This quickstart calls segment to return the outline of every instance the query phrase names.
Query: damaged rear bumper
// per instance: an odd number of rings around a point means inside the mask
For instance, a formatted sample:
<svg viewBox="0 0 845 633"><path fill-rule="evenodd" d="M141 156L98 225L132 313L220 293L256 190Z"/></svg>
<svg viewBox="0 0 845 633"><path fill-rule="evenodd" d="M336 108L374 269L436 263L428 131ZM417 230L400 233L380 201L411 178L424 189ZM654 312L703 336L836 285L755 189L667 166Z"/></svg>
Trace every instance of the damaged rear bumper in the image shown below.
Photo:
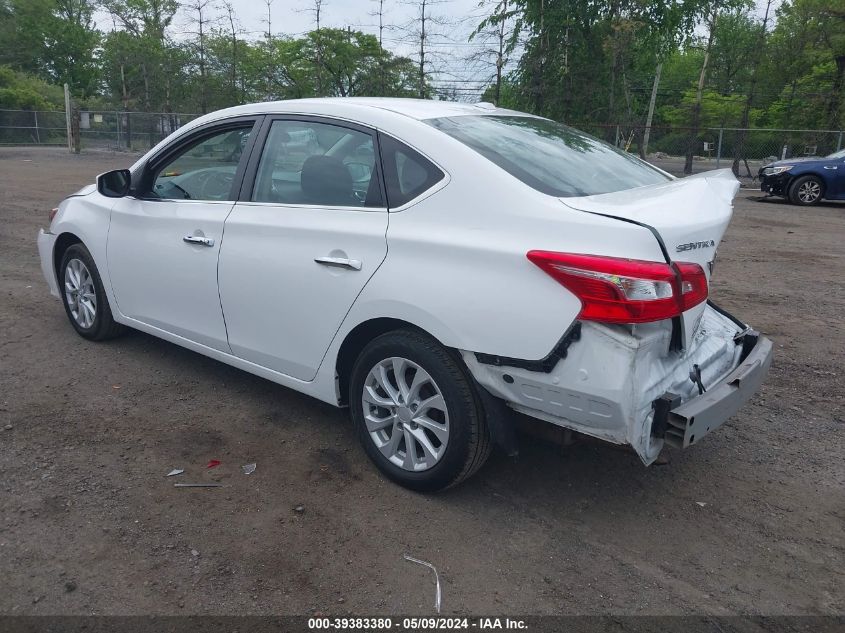
<svg viewBox="0 0 845 633"><path fill-rule="evenodd" d="M770 365L772 343L720 309L707 305L686 349L679 351L672 348L672 327L666 322L638 325L633 327L609 326L586 322L581 324L580 333L548 366L518 365L507 359L492 359L469 352L462 353L466 365L479 385L510 408L531 417L614 443L630 445L647 466L655 460L665 444L682 447L696 443L705 434L719 427L747 401L760 386Z"/></svg>
<svg viewBox="0 0 845 633"><path fill-rule="evenodd" d="M737 341L744 346L743 358L738 366L719 383L703 393L674 408L655 402L655 417L652 427L652 434L662 436L666 443L677 448L687 448L706 434L716 429L737 412L740 408L760 387L770 367L773 347L771 341L750 329ZM659 401L669 403L679 397L674 394L664 394Z"/></svg>

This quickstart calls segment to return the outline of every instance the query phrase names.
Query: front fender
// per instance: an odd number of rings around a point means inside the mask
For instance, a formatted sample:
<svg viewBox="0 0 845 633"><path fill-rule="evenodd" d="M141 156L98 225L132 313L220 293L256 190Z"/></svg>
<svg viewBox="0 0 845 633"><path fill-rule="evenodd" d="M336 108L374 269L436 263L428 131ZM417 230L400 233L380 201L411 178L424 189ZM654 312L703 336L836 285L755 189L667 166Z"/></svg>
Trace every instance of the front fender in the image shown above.
<svg viewBox="0 0 845 633"><path fill-rule="evenodd" d="M50 264L54 272L58 264L55 247L62 235L69 234L74 236L85 245L95 262L114 316L119 319L113 294L106 253L111 211L114 201L95 193L90 195L69 197L62 202L49 231L54 237L50 254Z"/></svg>

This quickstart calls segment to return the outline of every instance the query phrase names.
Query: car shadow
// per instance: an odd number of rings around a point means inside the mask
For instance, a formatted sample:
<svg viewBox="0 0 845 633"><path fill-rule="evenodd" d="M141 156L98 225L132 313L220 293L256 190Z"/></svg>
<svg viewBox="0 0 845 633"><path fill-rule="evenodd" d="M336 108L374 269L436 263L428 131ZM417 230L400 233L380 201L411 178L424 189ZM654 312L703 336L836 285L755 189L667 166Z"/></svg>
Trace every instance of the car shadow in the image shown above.
<svg viewBox="0 0 845 633"><path fill-rule="evenodd" d="M745 198L751 201L788 207L804 210L821 207L834 208L841 208L845 207L845 201L831 200L823 200L812 207L803 207L798 205L794 205L784 198L778 196L750 195Z"/></svg>
<svg viewBox="0 0 845 633"><path fill-rule="evenodd" d="M514 413L512 420L521 430L519 436L519 456L512 458L496 449L480 472L460 486L437 495L438 502L446 505L465 504L474 497L523 506L529 502L536 508L550 504L575 504L580 507L599 502L613 504L649 489L649 497L662 491L669 495L677 484L674 464L646 468L631 448L611 444L574 433L570 444L564 446L541 436L548 434L523 432L526 427L548 424ZM205 406L211 411L234 400L247 403L252 416L269 421L279 436L302 432L325 434L327 448L336 443L357 442L346 411L153 336L131 329L128 335L114 342L123 347L121 354L155 365L155 371L175 376L190 375L193 389L201 390ZM355 450L350 456L354 472L370 482L379 475L362 450ZM253 441L252 429L245 429L243 442ZM237 427L229 427L228 432L238 433ZM384 486L393 486L382 477ZM158 391L157 397L170 397ZM414 494L403 490L400 494ZM310 429L306 425L317 425Z"/></svg>

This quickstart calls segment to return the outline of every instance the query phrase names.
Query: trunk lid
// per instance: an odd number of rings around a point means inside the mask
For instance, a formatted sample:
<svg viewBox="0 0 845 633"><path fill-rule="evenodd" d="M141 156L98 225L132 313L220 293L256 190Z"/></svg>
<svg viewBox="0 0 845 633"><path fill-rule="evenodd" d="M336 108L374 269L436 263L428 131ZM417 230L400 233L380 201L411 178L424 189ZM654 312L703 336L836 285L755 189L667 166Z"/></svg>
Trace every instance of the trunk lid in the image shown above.
<svg viewBox="0 0 845 633"><path fill-rule="evenodd" d="M646 226L659 236L671 261L698 263L704 270L709 283L717 248L732 217L732 201L740 185L729 168L703 173L664 183L619 192L574 198L560 198L564 204L574 209L634 222ZM684 343L688 347L701 319L705 307L703 303L684 313Z"/></svg>

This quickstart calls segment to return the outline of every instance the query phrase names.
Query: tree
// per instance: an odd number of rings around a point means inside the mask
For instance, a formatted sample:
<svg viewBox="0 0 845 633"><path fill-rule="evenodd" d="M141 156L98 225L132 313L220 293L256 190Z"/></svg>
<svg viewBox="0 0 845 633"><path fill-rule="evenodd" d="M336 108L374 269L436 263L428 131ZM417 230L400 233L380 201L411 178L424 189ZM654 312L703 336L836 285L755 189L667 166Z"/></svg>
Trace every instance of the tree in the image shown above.
<svg viewBox="0 0 845 633"><path fill-rule="evenodd" d="M27 110L50 110L62 108L64 104L63 90L57 87L32 76L16 71L7 66L0 66L0 109Z"/></svg>
<svg viewBox="0 0 845 633"><path fill-rule="evenodd" d="M385 27L384 19L385 17L385 0L370 0L376 3L376 9L368 13L372 17L376 17L378 21L378 43L381 50L384 51L384 39L383 39ZM380 81L380 96L385 96L386 92L386 81ZM384 58L379 58L379 63L383 70Z"/></svg>
<svg viewBox="0 0 845 633"><path fill-rule="evenodd" d="M225 10L231 45L231 61L230 65L231 71L231 92L234 103L242 103L243 93L243 85L238 90L238 39L239 29L236 25L236 19L234 15L234 7L231 2L227 1L222 4Z"/></svg>
<svg viewBox="0 0 845 633"><path fill-rule="evenodd" d="M163 69L171 70L177 57L173 46L168 42L167 32L178 9L177 0L103 0L103 6L112 16L116 24L122 27L131 42L121 41L121 52L125 54L131 50L132 54L123 56L122 74L139 71L143 89L143 109L149 112L155 102L156 107L170 111L172 104L170 99L173 83L173 74Z"/></svg>
<svg viewBox="0 0 845 633"><path fill-rule="evenodd" d="M94 7L92 0L54 0L54 5L49 19L45 24L45 50L42 69L49 79L60 85L67 83L74 95L84 98L96 94L100 87L99 70L95 52L100 44L100 34L95 28L93 22Z"/></svg>
<svg viewBox="0 0 845 633"><path fill-rule="evenodd" d="M694 153L698 138L701 117L702 99L708 66L715 35L717 22L719 15L719 0L714 0L712 7L712 16L708 25L708 36L698 80L696 95L692 110L691 130L689 130L684 169L684 174L691 174Z"/></svg>
<svg viewBox="0 0 845 633"><path fill-rule="evenodd" d="M399 28L403 33L403 38L408 44L413 45L416 49L417 85L417 97L426 98L430 96L429 77L433 54L431 48L430 41L432 37L446 38L446 34L442 30L450 24L450 20L444 15L437 11L436 7L447 4L449 0L406 0L406 4L413 8L415 15L409 22Z"/></svg>
<svg viewBox="0 0 845 633"><path fill-rule="evenodd" d="M517 45L522 22L518 19L519 13L515 6L513 0L481 0L479 7L487 8L489 12L470 35L468 40L481 39L485 47L473 55L471 59L485 61L491 58L494 68L494 87L492 93L492 99L495 106L500 104L504 69Z"/></svg>
<svg viewBox="0 0 845 633"><path fill-rule="evenodd" d="M188 32L196 37L195 44L196 56L199 73L200 112L204 114L208 111L208 106L206 90L207 86L206 41L211 25L210 11L211 7L211 0L191 0L183 6L189 13L189 22L196 30Z"/></svg>
<svg viewBox="0 0 845 633"><path fill-rule="evenodd" d="M316 72L316 88L318 96L323 96L324 92L323 87L323 47L321 31L321 18L323 10L327 3L326 0L311 0L311 7L309 10L313 14L316 30L311 32L315 34L313 38L315 45L314 49Z"/></svg>
<svg viewBox="0 0 845 633"><path fill-rule="evenodd" d="M745 151L746 129L749 124L749 118L757 85L757 76L760 65L761 58L766 46L767 30L772 2L774 0L766 0L764 17L759 27L759 33L755 38L755 52L752 58L750 83L748 87L742 117L739 125L740 129L737 135L734 148L734 159L732 165L732 169L735 176L739 176L739 161L745 158ZM753 177L746 159L745 164L748 176Z"/></svg>

